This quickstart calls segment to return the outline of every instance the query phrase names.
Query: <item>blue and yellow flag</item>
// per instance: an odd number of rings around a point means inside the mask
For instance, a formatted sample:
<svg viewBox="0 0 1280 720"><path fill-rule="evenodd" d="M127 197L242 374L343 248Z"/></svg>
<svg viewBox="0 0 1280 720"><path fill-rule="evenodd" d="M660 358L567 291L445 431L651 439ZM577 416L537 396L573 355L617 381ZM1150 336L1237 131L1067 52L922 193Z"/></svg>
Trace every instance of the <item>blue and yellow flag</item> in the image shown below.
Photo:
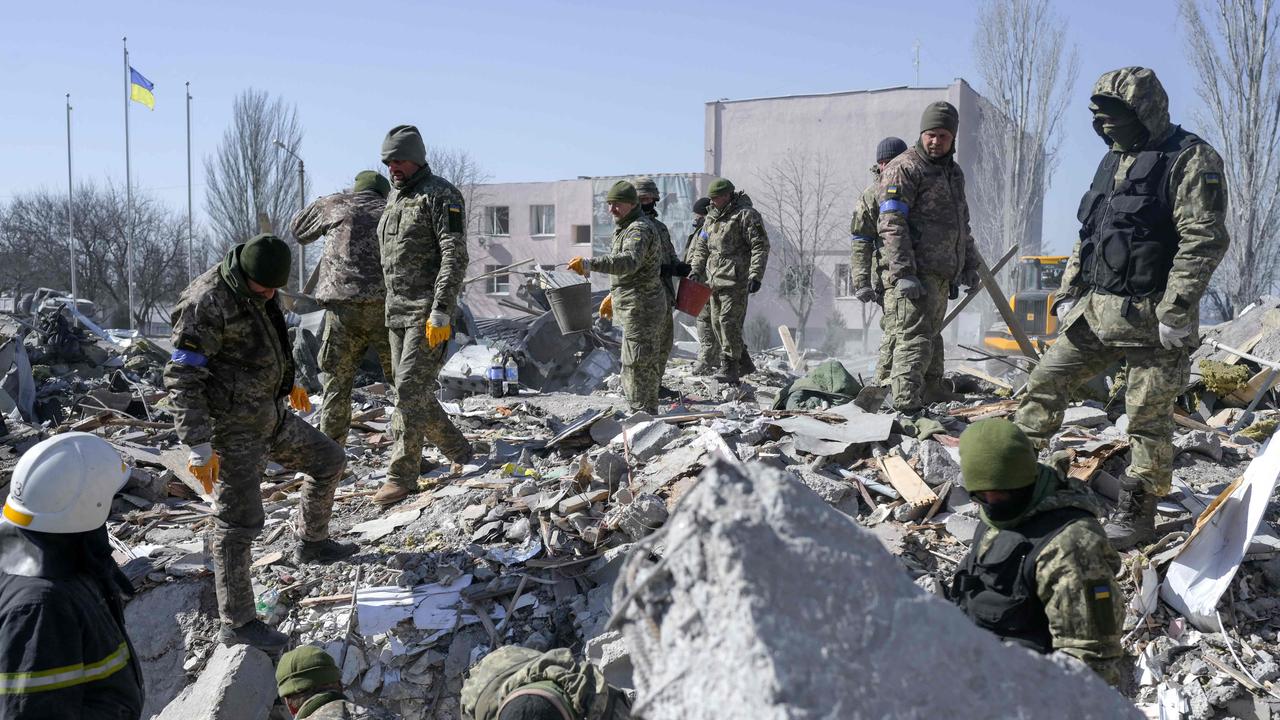
<svg viewBox="0 0 1280 720"><path fill-rule="evenodd" d="M130 74L130 99L141 104L153 110L155 101L153 91L154 85L141 74L130 66L129 70Z"/></svg>

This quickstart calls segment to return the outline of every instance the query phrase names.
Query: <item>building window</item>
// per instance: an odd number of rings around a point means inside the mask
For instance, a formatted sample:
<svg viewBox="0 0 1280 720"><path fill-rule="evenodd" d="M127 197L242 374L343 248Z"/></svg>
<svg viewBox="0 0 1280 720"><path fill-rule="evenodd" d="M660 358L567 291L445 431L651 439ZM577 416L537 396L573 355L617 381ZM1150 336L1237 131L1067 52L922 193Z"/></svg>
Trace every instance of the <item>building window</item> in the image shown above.
<svg viewBox="0 0 1280 720"><path fill-rule="evenodd" d="M591 226L587 225L572 225L573 242L576 244L591 244L592 240L591 230Z"/></svg>
<svg viewBox="0 0 1280 720"><path fill-rule="evenodd" d="M485 208L483 234L493 236L506 236L510 234L509 215L509 207L505 206L489 206Z"/></svg>
<svg viewBox="0 0 1280 720"><path fill-rule="evenodd" d="M555 234L555 205L530 205L530 234L534 236L549 236Z"/></svg>
<svg viewBox="0 0 1280 720"><path fill-rule="evenodd" d="M487 293L493 295L508 295L510 292L510 277L508 273L501 273L490 277L486 279ZM503 265L486 265L485 268L486 273L499 269Z"/></svg>
<svg viewBox="0 0 1280 720"><path fill-rule="evenodd" d="M836 292L837 297L847 297L853 295L852 279L849 264L836 264L836 276L835 280Z"/></svg>

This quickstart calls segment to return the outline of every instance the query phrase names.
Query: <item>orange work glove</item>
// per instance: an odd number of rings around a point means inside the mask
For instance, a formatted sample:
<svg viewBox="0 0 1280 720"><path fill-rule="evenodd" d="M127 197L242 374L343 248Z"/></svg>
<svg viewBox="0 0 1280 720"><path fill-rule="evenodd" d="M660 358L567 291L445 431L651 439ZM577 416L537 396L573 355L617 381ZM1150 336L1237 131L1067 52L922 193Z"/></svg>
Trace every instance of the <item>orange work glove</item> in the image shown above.
<svg viewBox="0 0 1280 720"><path fill-rule="evenodd" d="M613 316L613 311L612 298L611 294L607 294L602 301L599 307L598 314L602 319L612 320Z"/></svg>
<svg viewBox="0 0 1280 720"><path fill-rule="evenodd" d="M219 476L220 464L220 458L212 449L210 443L204 443L190 447L187 469L201 484L206 494L212 494L214 486Z"/></svg>
<svg viewBox="0 0 1280 720"><path fill-rule="evenodd" d="M437 310L432 312L425 329L425 334L429 347L433 348L448 340L451 335L451 329L450 318L446 313Z"/></svg>
<svg viewBox="0 0 1280 720"><path fill-rule="evenodd" d="M295 411L302 412L310 412L312 409L312 404L305 389L300 386L295 385L290 392L289 401L291 406Z"/></svg>
<svg viewBox="0 0 1280 720"><path fill-rule="evenodd" d="M590 271L590 261L580 256L576 256L567 263L568 269L581 275L588 278Z"/></svg>

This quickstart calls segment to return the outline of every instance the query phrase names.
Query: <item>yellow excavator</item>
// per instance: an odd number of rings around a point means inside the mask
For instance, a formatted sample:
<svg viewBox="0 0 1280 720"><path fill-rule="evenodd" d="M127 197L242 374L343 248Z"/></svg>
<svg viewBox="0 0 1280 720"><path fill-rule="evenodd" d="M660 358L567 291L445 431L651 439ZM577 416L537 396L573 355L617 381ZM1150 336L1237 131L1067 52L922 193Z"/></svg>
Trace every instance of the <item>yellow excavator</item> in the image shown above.
<svg viewBox="0 0 1280 720"><path fill-rule="evenodd" d="M1016 270L1015 291L1008 297L1014 316L1037 349L1042 352L1055 340L1058 330L1058 321L1051 309L1069 258L1065 256L1022 256L1019 260ZM984 349L995 354L1006 355L1020 354L1019 346L1005 322L997 322L988 329L983 338Z"/></svg>

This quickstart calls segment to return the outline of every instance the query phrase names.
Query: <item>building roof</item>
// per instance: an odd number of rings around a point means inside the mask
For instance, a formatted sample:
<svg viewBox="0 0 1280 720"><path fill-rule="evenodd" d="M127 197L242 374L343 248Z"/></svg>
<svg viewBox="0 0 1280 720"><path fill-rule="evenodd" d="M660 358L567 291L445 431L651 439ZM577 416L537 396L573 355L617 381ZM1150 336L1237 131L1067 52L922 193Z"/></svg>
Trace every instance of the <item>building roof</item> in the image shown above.
<svg viewBox="0 0 1280 720"><path fill-rule="evenodd" d="M904 85L881 88L861 90L840 91L824 93L808 93L736 99L723 98L718 100L705 101L707 105L716 104L725 104L773 100L840 96L891 92L905 90L942 91L951 86L909 86ZM961 77L955 81L967 84Z"/></svg>

